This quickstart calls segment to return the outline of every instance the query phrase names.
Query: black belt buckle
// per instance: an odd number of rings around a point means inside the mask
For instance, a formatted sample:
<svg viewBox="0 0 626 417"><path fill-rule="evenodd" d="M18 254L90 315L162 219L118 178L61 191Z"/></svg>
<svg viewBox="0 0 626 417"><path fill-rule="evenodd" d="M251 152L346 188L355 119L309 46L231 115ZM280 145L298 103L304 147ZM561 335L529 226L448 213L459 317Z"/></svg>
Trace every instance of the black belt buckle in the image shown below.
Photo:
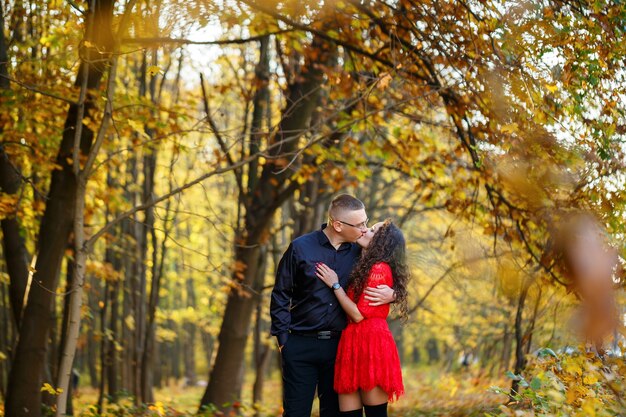
<svg viewBox="0 0 626 417"><path fill-rule="evenodd" d="M331 334L333 333L329 330L325 331L318 331L317 334L317 339L320 340L326 340L331 339Z"/></svg>

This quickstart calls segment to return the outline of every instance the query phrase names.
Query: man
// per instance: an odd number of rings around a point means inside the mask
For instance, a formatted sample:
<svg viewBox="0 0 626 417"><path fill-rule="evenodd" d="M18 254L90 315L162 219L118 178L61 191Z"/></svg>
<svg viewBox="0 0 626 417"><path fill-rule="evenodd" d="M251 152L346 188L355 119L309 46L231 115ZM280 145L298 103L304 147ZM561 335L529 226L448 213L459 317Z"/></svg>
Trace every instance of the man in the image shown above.
<svg viewBox="0 0 626 417"><path fill-rule="evenodd" d="M276 336L282 359L284 394L283 399L284 417L310 417L316 387L320 404L320 417L335 417L339 415L338 398L333 388L335 358L340 335L346 324L346 316L334 295L334 290L347 287L349 275L361 250L355 243L366 231L368 220L363 203L353 196L342 194L333 199L328 209L328 223L320 230L301 236L292 242L279 263L271 301L270 312L272 320L271 333ZM339 278L338 287L331 289L315 276L316 264L322 262L336 272ZM393 302L393 290L385 285L376 289L368 288L366 292L372 306Z"/></svg>

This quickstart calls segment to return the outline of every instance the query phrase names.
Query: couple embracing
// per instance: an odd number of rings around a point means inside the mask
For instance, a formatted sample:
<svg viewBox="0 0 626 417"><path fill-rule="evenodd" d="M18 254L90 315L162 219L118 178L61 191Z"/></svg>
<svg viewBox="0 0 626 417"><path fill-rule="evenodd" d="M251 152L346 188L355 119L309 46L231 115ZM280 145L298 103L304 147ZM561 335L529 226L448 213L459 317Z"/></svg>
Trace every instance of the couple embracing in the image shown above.
<svg viewBox="0 0 626 417"><path fill-rule="evenodd" d="M386 321L390 303L394 302L401 314L406 312L407 283L409 274L405 258L405 240L400 230L389 220L368 228L365 208L362 202L353 196L343 194L333 198L328 211L328 222L320 230L301 236L292 242L279 263L270 308L272 323L271 333L277 337L283 368L283 399L284 417L310 417L316 388L320 405L320 417L361 417L365 408L366 417L387 417L387 402L396 399L404 392L397 348Z"/></svg>

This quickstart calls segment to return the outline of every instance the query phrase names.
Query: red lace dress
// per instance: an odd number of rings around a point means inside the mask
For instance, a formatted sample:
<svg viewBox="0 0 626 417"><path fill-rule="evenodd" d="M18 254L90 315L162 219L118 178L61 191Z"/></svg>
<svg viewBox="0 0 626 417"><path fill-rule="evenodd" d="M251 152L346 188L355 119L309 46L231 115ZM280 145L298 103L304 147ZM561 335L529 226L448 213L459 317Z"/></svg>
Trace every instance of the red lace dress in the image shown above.
<svg viewBox="0 0 626 417"><path fill-rule="evenodd" d="M362 294L357 302L357 306L364 318L361 322L355 323L350 320L340 339L335 367L334 389L340 394L352 393L358 390L368 391L378 386L388 394L389 402L399 398L404 392L400 363L397 348L386 320L389 312L389 304L372 307ZM371 268L367 286L375 286L383 284L393 287L393 280L391 268L385 263L377 263ZM348 294L354 302L354 292L349 288Z"/></svg>

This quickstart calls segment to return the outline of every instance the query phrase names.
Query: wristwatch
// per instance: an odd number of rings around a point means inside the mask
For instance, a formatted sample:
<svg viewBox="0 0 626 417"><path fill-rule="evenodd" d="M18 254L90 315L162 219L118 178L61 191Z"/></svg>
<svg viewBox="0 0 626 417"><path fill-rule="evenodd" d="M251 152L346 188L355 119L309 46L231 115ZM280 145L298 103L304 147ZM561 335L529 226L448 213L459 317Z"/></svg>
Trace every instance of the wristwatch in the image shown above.
<svg viewBox="0 0 626 417"><path fill-rule="evenodd" d="M336 283L333 283L331 287L333 290L337 290L341 288L341 284L340 286L339 282L334 282Z"/></svg>

